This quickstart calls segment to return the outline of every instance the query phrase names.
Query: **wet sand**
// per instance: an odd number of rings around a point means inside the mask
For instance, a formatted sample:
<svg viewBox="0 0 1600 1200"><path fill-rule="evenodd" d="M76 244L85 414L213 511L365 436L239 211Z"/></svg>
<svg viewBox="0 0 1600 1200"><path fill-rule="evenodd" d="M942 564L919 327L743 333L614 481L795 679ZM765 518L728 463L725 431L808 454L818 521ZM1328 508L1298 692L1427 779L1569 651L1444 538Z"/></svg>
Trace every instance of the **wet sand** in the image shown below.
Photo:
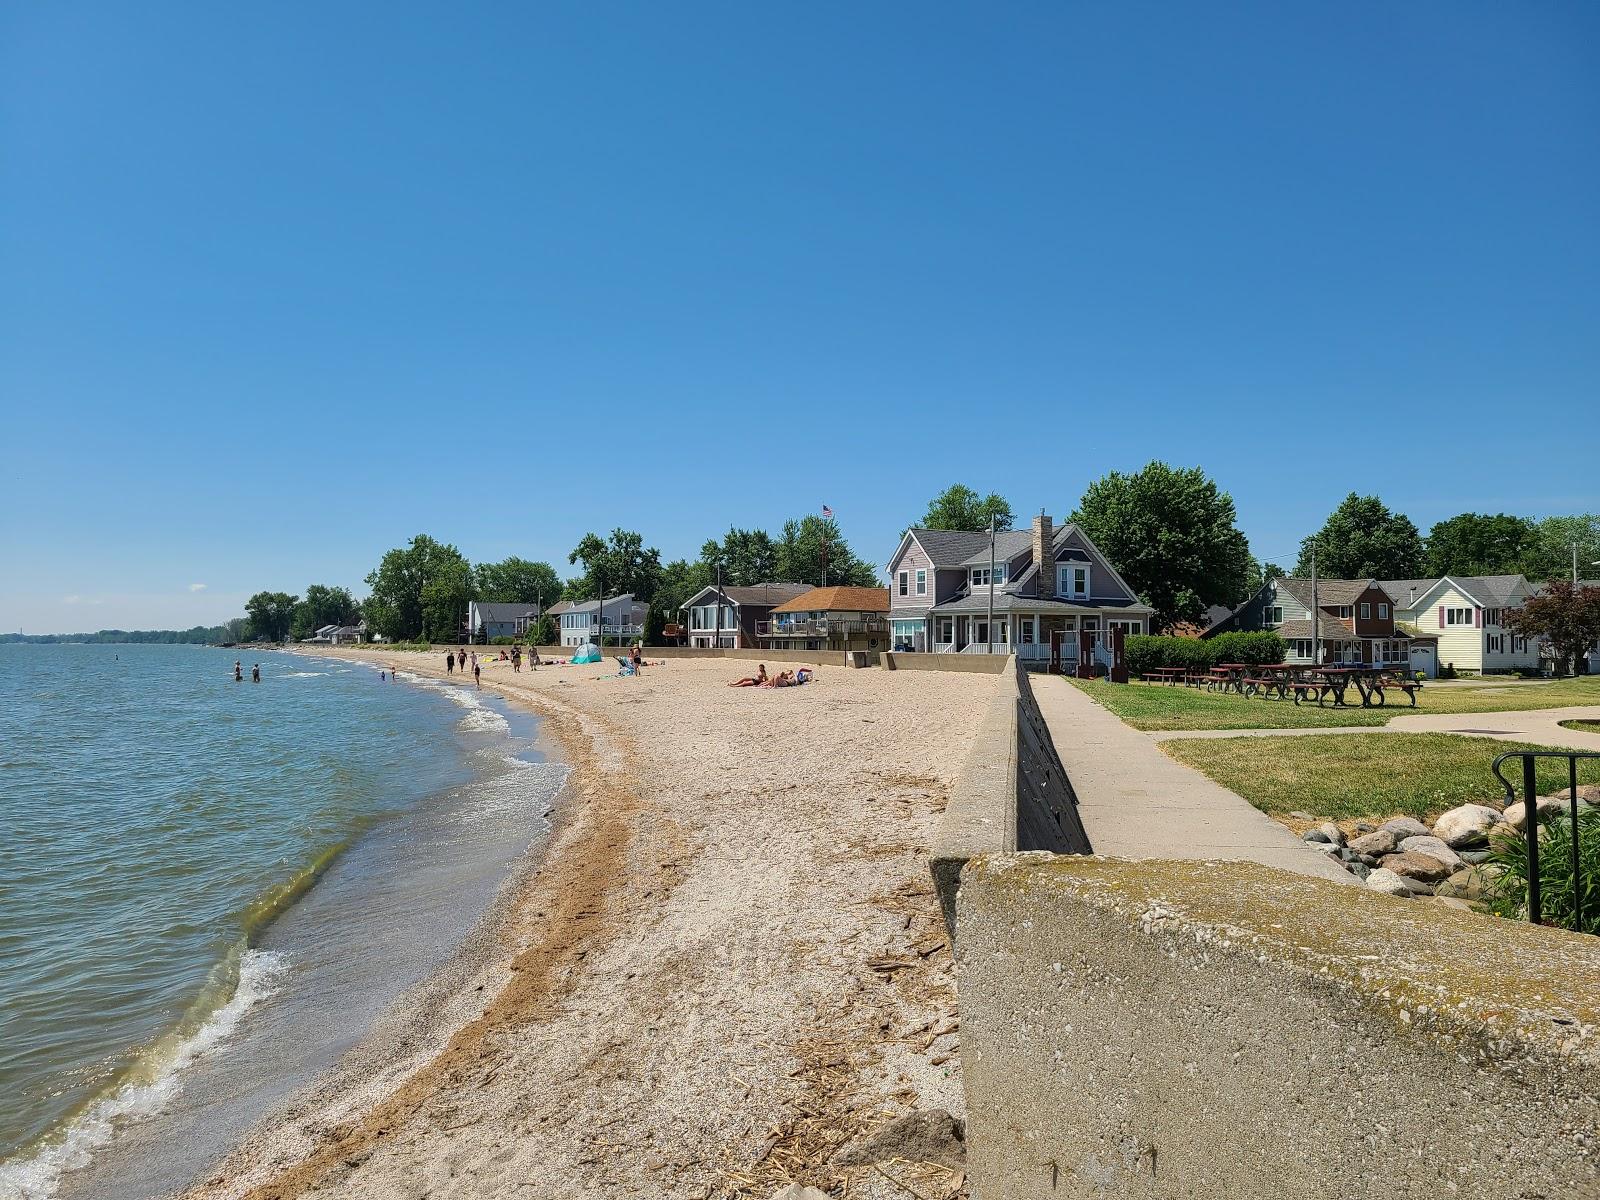
<svg viewBox="0 0 1600 1200"><path fill-rule="evenodd" d="M855 1133L915 1107L961 1108L955 997L948 950L926 869L926 849L995 677L822 667L817 683L800 689L728 689L726 682L754 667L743 660L672 660L637 679L616 679L607 665L524 670L486 661L483 684L539 711L573 771L541 858L501 913L476 970L457 973L455 989L415 1015L410 1033L385 1028L339 1072L249 1139L193 1198L761 1196L794 1179L863 1196L946 1195L960 1178L935 1166L834 1169L828 1159ZM340 648L331 652L443 677L443 657Z"/></svg>

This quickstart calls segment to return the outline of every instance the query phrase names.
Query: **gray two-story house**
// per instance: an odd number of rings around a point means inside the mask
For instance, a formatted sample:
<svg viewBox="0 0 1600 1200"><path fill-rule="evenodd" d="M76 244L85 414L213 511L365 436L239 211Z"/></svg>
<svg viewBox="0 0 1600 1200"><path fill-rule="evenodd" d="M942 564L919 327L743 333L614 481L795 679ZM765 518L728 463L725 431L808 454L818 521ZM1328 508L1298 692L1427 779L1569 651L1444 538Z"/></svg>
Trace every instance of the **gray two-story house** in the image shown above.
<svg viewBox="0 0 1600 1200"><path fill-rule="evenodd" d="M890 645L918 653L1016 653L1021 661L1042 664L1050 659L1052 637L1060 633L1063 658L1076 660L1084 632L1097 644L1114 628L1129 634L1148 632L1153 610L1141 601L1082 529L1069 522L1057 527L1050 517L1040 514L1028 529L994 534L991 596L991 535L986 531L908 530L888 563L890 586Z"/></svg>

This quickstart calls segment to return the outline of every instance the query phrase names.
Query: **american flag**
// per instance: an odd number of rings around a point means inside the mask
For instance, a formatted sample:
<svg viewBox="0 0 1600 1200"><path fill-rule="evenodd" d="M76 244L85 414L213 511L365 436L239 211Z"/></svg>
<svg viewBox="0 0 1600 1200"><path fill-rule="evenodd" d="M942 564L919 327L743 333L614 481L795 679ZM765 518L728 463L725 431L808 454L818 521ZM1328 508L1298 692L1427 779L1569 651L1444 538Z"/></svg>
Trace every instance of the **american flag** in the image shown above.
<svg viewBox="0 0 1600 1200"><path fill-rule="evenodd" d="M834 514L832 509L825 504L821 508L821 515L825 518L832 518Z"/></svg>

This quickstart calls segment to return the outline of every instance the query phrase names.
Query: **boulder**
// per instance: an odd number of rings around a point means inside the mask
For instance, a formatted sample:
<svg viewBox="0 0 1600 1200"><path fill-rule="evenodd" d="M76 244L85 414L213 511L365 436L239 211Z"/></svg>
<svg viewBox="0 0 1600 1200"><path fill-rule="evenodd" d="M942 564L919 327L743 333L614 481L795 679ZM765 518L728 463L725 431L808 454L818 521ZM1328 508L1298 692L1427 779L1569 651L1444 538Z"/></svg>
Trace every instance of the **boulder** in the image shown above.
<svg viewBox="0 0 1600 1200"><path fill-rule="evenodd" d="M1457 871L1435 887L1435 895L1442 897L1451 897L1472 901L1480 901L1486 898L1496 874L1481 867L1469 866Z"/></svg>
<svg viewBox="0 0 1600 1200"><path fill-rule="evenodd" d="M1537 818L1541 823L1570 810L1569 801L1551 796L1540 796L1535 799ZM1525 802L1519 801L1508 806L1504 813L1504 823L1519 832L1523 830L1527 821Z"/></svg>
<svg viewBox="0 0 1600 1200"><path fill-rule="evenodd" d="M1382 869L1402 877L1430 886L1447 878L1452 872L1452 868L1437 858L1430 855L1417 852L1401 852L1385 856L1381 861Z"/></svg>
<svg viewBox="0 0 1600 1200"><path fill-rule="evenodd" d="M1344 846L1346 839L1343 832L1334 822L1323 822L1317 828L1324 836L1324 840L1336 846Z"/></svg>
<svg viewBox="0 0 1600 1200"><path fill-rule="evenodd" d="M944 1109L927 1109L911 1113L858 1137L839 1150L831 1160L837 1166L863 1166L898 1158L913 1162L933 1162L951 1168L963 1167L965 1161L964 1123Z"/></svg>
<svg viewBox="0 0 1600 1200"><path fill-rule="evenodd" d="M1381 827L1391 832L1397 840L1412 836L1426 836L1431 835L1432 831L1418 820L1408 817L1398 817L1384 822Z"/></svg>
<svg viewBox="0 0 1600 1200"><path fill-rule="evenodd" d="M1413 893L1406 880L1392 871L1380 867L1369 872L1364 882L1369 889L1394 896L1410 897Z"/></svg>
<svg viewBox="0 0 1600 1200"><path fill-rule="evenodd" d="M1502 819L1499 812L1484 805L1464 804L1446 812L1435 822L1433 834L1451 848L1469 848L1486 844L1488 831Z"/></svg>
<svg viewBox="0 0 1600 1200"><path fill-rule="evenodd" d="M1400 841L1398 848L1401 853L1420 853L1437 859L1453 871L1458 869L1463 865L1463 860L1447 845L1441 839L1431 836L1412 836Z"/></svg>
<svg viewBox="0 0 1600 1200"><path fill-rule="evenodd" d="M1355 853L1365 856L1376 856L1390 853L1396 850L1398 842L1394 833L1386 828L1361 835L1349 843L1350 847Z"/></svg>
<svg viewBox="0 0 1600 1200"><path fill-rule="evenodd" d="M1579 784L1576 790L1578 799L1593 804L1600 804L1600 784ZM1571 798L1571 788L1563 788L1553 794L1555 798L1568 802Z"/></svg>
<svg viewBox="0 0 1600 1200"><path fill-rule="evenodd" d="M1305 831L1301 836L1303 841L1325 847L1335 845L1320 826Z"/></svg>

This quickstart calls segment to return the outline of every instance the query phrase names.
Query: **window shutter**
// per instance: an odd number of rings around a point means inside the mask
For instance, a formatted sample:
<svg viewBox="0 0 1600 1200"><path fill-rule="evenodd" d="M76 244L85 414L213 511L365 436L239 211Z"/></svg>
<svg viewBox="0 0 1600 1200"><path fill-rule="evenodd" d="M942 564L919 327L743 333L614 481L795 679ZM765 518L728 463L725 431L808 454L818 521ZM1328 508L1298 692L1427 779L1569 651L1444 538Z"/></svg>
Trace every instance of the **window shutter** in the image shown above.
<svg viewBox="0 0 1600 1200"><path fill-rule="evenodd" d="M1483 624L1483 618L1484 612L1482 608L1474 607L1474 619L1476 628L1482 628Z"/></svg>
<svg viewBox="0 0 1600 1200"><path fill-rule="evenodd" d="M1440 605L1438 611L1439 628L1444 629L1446 625L1446 608L1442 605Z"/></svg>

